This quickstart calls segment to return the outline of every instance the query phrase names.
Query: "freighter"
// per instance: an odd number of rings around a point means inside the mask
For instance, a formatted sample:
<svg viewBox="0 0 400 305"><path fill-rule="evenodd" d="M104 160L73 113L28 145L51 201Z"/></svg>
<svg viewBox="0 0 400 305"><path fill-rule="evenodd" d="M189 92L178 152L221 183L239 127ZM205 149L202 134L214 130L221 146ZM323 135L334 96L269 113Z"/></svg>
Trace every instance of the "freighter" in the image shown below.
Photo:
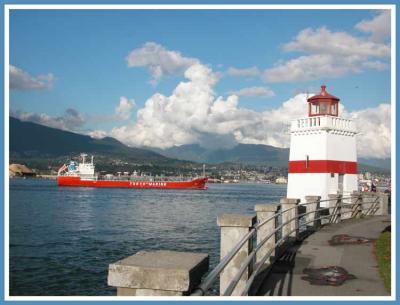
<svg viewBox="0 0 400 305"><path fill-rule="evenodd" d="M57 181L58 186L89 187L112 188L123 188L146 189L154 188L157 189L198 189L203 190L207 189L206 183L208 178L204 176L186 181L171 181L167 180L161 181L154 181L151 179L144 180L135 178L123 179L116 177L112 179L99 176L95 171L95 166L93 160L93 155L91 158L91 162L85 162L87 155L85 154L81 154L82 162L78 163L74 161L70 161L68 165L65 164L58 170Z"/></svg>

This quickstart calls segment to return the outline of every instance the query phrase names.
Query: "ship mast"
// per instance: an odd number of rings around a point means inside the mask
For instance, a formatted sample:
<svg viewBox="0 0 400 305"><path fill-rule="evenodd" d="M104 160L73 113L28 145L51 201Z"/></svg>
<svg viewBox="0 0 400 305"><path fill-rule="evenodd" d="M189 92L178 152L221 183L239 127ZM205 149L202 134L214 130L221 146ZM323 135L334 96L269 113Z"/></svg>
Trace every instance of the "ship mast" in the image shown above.
<svg viewBox="0 0 400 305"><path fill-rule="evenodd" d="M85 164L85 157L88 155L84 153L82 153L81 156L82 160L82 164Z"/></svg>

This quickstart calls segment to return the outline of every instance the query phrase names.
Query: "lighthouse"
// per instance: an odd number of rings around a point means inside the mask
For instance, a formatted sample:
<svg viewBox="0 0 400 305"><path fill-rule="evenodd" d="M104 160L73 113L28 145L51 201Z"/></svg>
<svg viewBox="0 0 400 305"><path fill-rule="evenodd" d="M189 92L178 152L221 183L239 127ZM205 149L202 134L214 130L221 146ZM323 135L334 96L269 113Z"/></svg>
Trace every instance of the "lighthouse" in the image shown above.
<svg viewBox="0 0 400 305"><path fill-rule="evenodd" d="M290 123L290 151L288 167L288 177L287 198L300 198L303 203L307 195L321 196L321 200L328 199L328 194L348 194L358 189L357 176L356 129L353 121L339 117L339 98L328 93L325 85L323 85L319 94L307 99L308 117L296 119ZM322 201L321 206L327 206Z"/></svg>

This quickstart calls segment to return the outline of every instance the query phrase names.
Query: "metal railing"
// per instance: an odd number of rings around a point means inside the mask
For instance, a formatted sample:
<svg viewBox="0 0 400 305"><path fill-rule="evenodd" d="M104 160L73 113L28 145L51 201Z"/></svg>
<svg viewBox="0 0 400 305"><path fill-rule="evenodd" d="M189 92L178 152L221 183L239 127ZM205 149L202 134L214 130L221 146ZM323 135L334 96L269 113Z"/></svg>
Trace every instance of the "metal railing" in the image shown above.
<svg viewBox="0 0 400 305"><path fill-rule="evenodd" d="M239 282L250 266L254 267L248 275L244 289L239 292L235 291L235 295L248 295L249 292L255 280L269 259L269 266L271 266L278 257L272 255L281 246L290 241L293 234L295 239L298 239L301 229L306 230L310 223L312 229L316 230L323 225L331 223L337 223L344 219L359 217L363 215L375 215L380 210L385 210L384 204L388 202L382 199L383 194L367 194L356 193L346 197L339 195L330 195L330 199L310 201L297 204L290 208L283 210L281 204L276 212L272 216L258 222L253 226L249 230L209 273L191 294L193 296L199 296L206 295L209 290L216 284L220 275L232 260L245 245L249 243L252 238L256 237L262 227L269 223L274 222L274 229L261 239L249 253L246 258L242 261L240 267L230 281L225 291L220 291L221 295L228 296L233 294ZM274 243L262 258L258 258L258 262L254 264L258 251L274 237ZM295 217L290 218L290 212L295 211ZM305 208L305 212L299 213L299 210ZM325 207L319 207L322 202ZM275 240L277 234L280 238ZM311 210L312 206L317 207ZM310 214L310 219L306 218ZM285 226L289 229L284 230ZM296 224L292 227L292 223Z"/></svg>

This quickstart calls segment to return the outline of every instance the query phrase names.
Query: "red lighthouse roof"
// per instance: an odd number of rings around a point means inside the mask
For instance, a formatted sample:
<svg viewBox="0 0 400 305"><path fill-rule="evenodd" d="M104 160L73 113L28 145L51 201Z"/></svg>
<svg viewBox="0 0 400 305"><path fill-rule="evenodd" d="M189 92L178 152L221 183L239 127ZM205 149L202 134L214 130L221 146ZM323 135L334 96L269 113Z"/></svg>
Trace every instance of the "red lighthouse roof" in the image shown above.
<svg viewBox="0 0 400 305"><path fill-rule="evenodd" d="M309 116L316 116L325 115L338 116L339 98L334 96L330 94L326 91L326 86L322 84L320 94L314 96L307 99L308 103Z"/></svg>
<svg viewBox="0 0 400 305"><path fill-rule="evenodd" d="M314 96L307 99L308 102L312 102L312 101L324 99L325 100L339 101L340 99L337 97L330 94L326 91L326 87L327 86L323 85L321 86L321 90L319 94Z"/></svg>

